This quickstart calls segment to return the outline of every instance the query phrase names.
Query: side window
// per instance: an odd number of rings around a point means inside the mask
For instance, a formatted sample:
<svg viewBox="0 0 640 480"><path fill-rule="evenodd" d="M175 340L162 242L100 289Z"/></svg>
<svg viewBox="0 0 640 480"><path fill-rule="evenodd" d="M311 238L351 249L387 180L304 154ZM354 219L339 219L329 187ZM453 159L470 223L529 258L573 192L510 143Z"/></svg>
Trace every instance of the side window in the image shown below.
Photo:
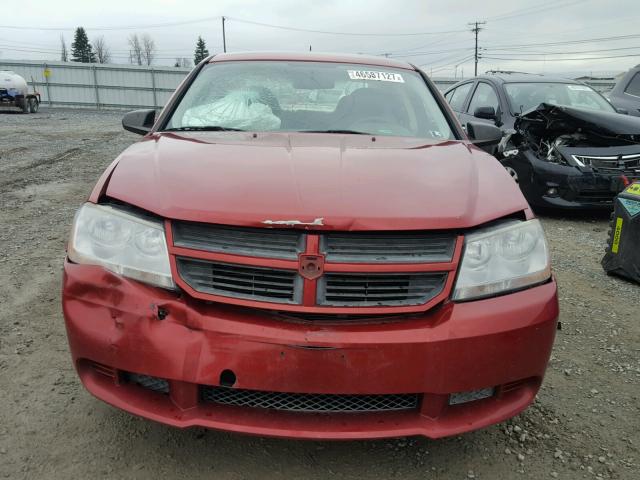
<svg viewBox="0 0 640 480"><path fill-rule="evenodd" d="M625 89L625 93L636 96L640 97L640 72L637 72L632 79Z"/></svg>
<svg viewBox="0 0 640 480"><path fill-rule="evenodd" d="M463 110L465 100L473 84L474 83L468 83L457 87L450 99L449 103L454 111L458 112L462 112Z"/></svg>
<svg viewBox="0 0 640 480"><path fill-rule="evenodd" d="M457 89L454 89L448 92L444 95L447 102L450 102L453 95Z"/></svg>
<svg viewBox="0 0 640 480"><path fill-rule="evenodd" d="M494 89L487 83L482 82L478 84L471 100L468 111L472 116L477 107L493 107L496 112L498 111L499 101Z"/></svg>

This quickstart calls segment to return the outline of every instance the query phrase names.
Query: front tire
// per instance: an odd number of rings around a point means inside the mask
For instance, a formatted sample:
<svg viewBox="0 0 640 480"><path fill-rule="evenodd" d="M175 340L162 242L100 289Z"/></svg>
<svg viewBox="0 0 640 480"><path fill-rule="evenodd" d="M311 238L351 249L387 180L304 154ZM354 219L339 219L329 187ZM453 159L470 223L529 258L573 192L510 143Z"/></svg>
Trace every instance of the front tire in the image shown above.
<svg viewBox="0 0 640 480"><path fill-rule="evenodd" d="M519 183L519 178L518 173L513 166L510 161L504 161L502 164L503 166L507 171L516 183Z"/></svg>

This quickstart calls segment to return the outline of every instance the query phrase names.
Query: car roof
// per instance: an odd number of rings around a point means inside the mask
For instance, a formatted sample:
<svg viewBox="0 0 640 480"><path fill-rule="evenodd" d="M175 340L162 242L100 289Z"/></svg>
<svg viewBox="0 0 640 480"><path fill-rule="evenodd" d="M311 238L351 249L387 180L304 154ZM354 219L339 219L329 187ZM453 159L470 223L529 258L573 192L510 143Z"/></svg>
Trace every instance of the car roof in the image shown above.
<svg viewBox="0 0 640 480"><path fill-rule="evenodd" d="M214 55L209 59L209 63L215 63L229 61L299 61L360 64L384 67L399 68L409 70L417 70L411 64L404 62L384 57L367 55L353 54L329 53L307 52L244 52L240 53L223 53Z"/></svg>
<svg viewBox="0 0 640 480"><path fill-rule="evenodd" d="M530 83L562 83L579 84L580 82L572 79L550 76L517 72L507 72L498 71L494 72L489 72L486 74L475 77L479 79L492 80L498 83L521 83L525 82Z"/></svg>

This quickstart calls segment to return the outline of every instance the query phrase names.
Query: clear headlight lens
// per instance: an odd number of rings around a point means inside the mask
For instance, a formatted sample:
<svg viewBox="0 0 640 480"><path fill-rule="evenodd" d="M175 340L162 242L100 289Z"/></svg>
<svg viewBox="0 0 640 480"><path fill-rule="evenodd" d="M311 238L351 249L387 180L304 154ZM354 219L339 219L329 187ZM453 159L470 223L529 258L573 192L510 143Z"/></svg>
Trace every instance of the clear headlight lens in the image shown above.
<svg viewBox="0 0 640 480"><path fill-rule="evenodd" d="M539 221L535 219L523 222L514 221L476 231L465 236L465 246L453 295L453 300L466 300L503 293L546 281L551 275L549 254L543 230Z"/></svg>
<svg viewBox="0 0 640 480"><path fill-rule="evenodd" d="M175 288L171 273L163 223L146 219L109 206L87 203L78 210L74 222L68 249L68 258L75 263L99 265L121 275L165 288Z"/></svg>

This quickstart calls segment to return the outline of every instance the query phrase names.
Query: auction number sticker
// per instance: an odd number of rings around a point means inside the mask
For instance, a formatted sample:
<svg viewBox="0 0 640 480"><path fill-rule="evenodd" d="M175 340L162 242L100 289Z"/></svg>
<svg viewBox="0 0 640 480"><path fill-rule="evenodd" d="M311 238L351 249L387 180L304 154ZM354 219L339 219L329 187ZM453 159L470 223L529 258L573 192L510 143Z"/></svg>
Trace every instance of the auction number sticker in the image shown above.
<svg viewBox="0 0 640 480"><path fill-rule="evenodd" d="M348 74L350 79L355 80L365 80L382 81L400 83L404 83L404 80L401 74L395 73L385 72L379 71L357 70L348 70Z"/></svg>

